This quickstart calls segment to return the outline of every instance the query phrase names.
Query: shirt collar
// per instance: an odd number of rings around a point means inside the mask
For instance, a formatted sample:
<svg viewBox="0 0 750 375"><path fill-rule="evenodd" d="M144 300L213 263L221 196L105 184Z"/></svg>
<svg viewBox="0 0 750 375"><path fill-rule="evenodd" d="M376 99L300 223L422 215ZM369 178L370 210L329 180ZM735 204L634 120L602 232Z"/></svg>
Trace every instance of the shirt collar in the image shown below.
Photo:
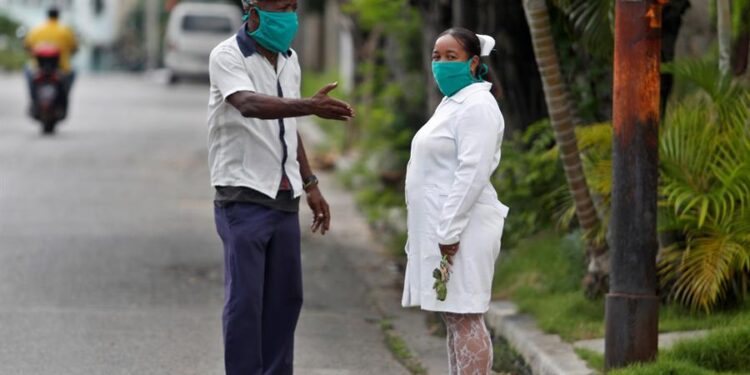
<svg viewBox="0 0 750 375"><path fill-rule="evenodd" d="M482 91L490 91L492 84L489 82L484 81L471 84L465 87L452 96L447 99L452 100L458 103L463 103L468 97L477 92Z"/></svg>
<svg viewBox="0 0 750 375"><path fill-rule="evenodd" d="M246 31L247 23L243 23L242 26L237 33L236 38L239 48L243 54L244 57L246 58L252 55L257 52L257 42L251 37L250 37ZM282 54L286 57L291 57L292 53L291 49Z"/></svg>

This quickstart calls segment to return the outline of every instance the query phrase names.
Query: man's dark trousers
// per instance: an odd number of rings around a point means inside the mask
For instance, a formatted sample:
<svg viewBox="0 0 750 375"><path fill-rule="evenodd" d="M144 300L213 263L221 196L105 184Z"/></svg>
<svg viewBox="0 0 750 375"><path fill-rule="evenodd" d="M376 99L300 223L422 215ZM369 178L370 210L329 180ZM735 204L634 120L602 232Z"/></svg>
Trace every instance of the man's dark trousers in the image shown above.
<svg viewBox="0 0 750 375"><path fill-rule="evenodd" d="M294 333L302 304L302 286L300 252L300 231L298 213L286 212L251 203L235 202L215 207L215 219L218 232L224 244L225 268L225 304L223 314L223 328L225 351L225 367L227 375L288 375L293 373L293 359Z"/></svg>

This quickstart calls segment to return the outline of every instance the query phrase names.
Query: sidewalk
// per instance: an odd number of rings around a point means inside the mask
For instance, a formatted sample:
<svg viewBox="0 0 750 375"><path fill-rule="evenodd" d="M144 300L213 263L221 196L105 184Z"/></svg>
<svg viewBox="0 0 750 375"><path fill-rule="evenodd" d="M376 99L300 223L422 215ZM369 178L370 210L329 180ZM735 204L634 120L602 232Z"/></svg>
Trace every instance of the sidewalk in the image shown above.
<svg viewBox="0 0 750 375"><path fill-rule="evenodd" d="M387 254L357 209L351 193L344 191L335 181L335 175L327 174L320 174L321 190L331 206L332 217L331 230L325 237L316 238L315 241L325 241L329 247L342 249L341 254L345 259L339 260L350 264L351 268L347 272L356 273L359 280L364 283L363 296L373 308L369 315L362 318L371 324L377 326L387 321L391 323L420 361L428 370L430 375L447 375L447 360L444 347L444 341L440 338L432 336L427 332L426 314L417 310L407 310L400 307L401 288L399 284L402 276L395 263ZM311 218L306 212L301 217L301 226L306 230ZM377 341L381 346L385 348L385 338L382 331L377 331ZM308 300L304 303L308 306L316 302ZM382 372L390 375L396 372ZM309 210L305 207L302 212Z"/></svg>
<svg viewBox="0 0 750 375"><path fill-rule="evenodd" d="M408 371L396 360L386 346L380 323L383 317L370 298L370 287L367 282L368 274L379 275L383 273L381 264L376 262L383 258L364 220L357 212L350 193L345 191L336 181L335 175L316 170L320 183L320 189L330 206L332 216L331 229L325 236L311 233L312 214L303 195L300 204L300 224L302 232L302 251L304 302L295 340L295 369L297 373L309 375L409 375ZM302 118L300 122L300 130L310 157L316 145L323 137L308 119ZM372 268L367 260L372 260Z"/></svg>
<svg viewBox="0 0 750 375"><path fill-rule="evenodd" d="M368 318L376 324L390 323L429 375L448 375L448 365L444 339L429 334L427 323L427 313L417 309L405 309L400 306L403 278L403 274L398 265L396 260L392 258L358 209L352 193L343 189L336 180L335 174L317 172L321 181L321 190L328 201L332 215L331 232L324 237L318 237L317 240L324 240L331 246L344 249L343 254L352 267L351 272L356 272L366 287L365 297L373 307L374 314ZM321 143L325 138L319 128L305 118L300 120L299 130L303 138L310 157L316 145ZM310 222L309 209L304 207L300 216L303 230L307 229L305 224ZM377 337L382 344L386 340L382 330Z"/></svg>

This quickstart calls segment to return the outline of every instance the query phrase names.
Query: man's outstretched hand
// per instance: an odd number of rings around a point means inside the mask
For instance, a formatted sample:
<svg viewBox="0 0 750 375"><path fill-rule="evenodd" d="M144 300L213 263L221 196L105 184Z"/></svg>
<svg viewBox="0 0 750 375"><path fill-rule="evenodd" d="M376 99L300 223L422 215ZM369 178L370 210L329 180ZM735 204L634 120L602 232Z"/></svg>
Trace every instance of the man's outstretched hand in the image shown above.
<svg viewBox="0 0 750 375"><path fill-rule="evenodd" d="M318 91L311 99L313 107L313 114L321 118L346 121L354 117L355 115L354 111L350 105L342 101L330 97L328 94L338 86L338 82L330 83Z"/></svg>
<svg viewBox="0 0 750 375"><path fill-rule="evenodd" d="M331 217L329 207L329 206L316 185L307 190L307 202L312 211L314 218L311 227L313 234L319 230L322 236L329 230Z"/></svg>

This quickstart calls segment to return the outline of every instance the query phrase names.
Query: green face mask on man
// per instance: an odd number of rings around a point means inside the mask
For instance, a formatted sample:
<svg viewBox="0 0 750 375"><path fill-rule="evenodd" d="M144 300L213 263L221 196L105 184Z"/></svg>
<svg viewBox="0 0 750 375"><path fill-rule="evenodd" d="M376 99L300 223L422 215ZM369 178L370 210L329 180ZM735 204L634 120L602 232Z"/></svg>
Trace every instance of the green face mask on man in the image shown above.
<svg viewBox="0 0 750 375"><path fill-rule="evenodd" d="M252 32L245 32L263 47L273 52L280 53L285 53L289 50L298 30L299 24L298 17L296 12L279 12L265 11L256 6L252 7L259 15L259 24L256 30ZM246 21L249 17L249 13L242 18Z"/></svg>

